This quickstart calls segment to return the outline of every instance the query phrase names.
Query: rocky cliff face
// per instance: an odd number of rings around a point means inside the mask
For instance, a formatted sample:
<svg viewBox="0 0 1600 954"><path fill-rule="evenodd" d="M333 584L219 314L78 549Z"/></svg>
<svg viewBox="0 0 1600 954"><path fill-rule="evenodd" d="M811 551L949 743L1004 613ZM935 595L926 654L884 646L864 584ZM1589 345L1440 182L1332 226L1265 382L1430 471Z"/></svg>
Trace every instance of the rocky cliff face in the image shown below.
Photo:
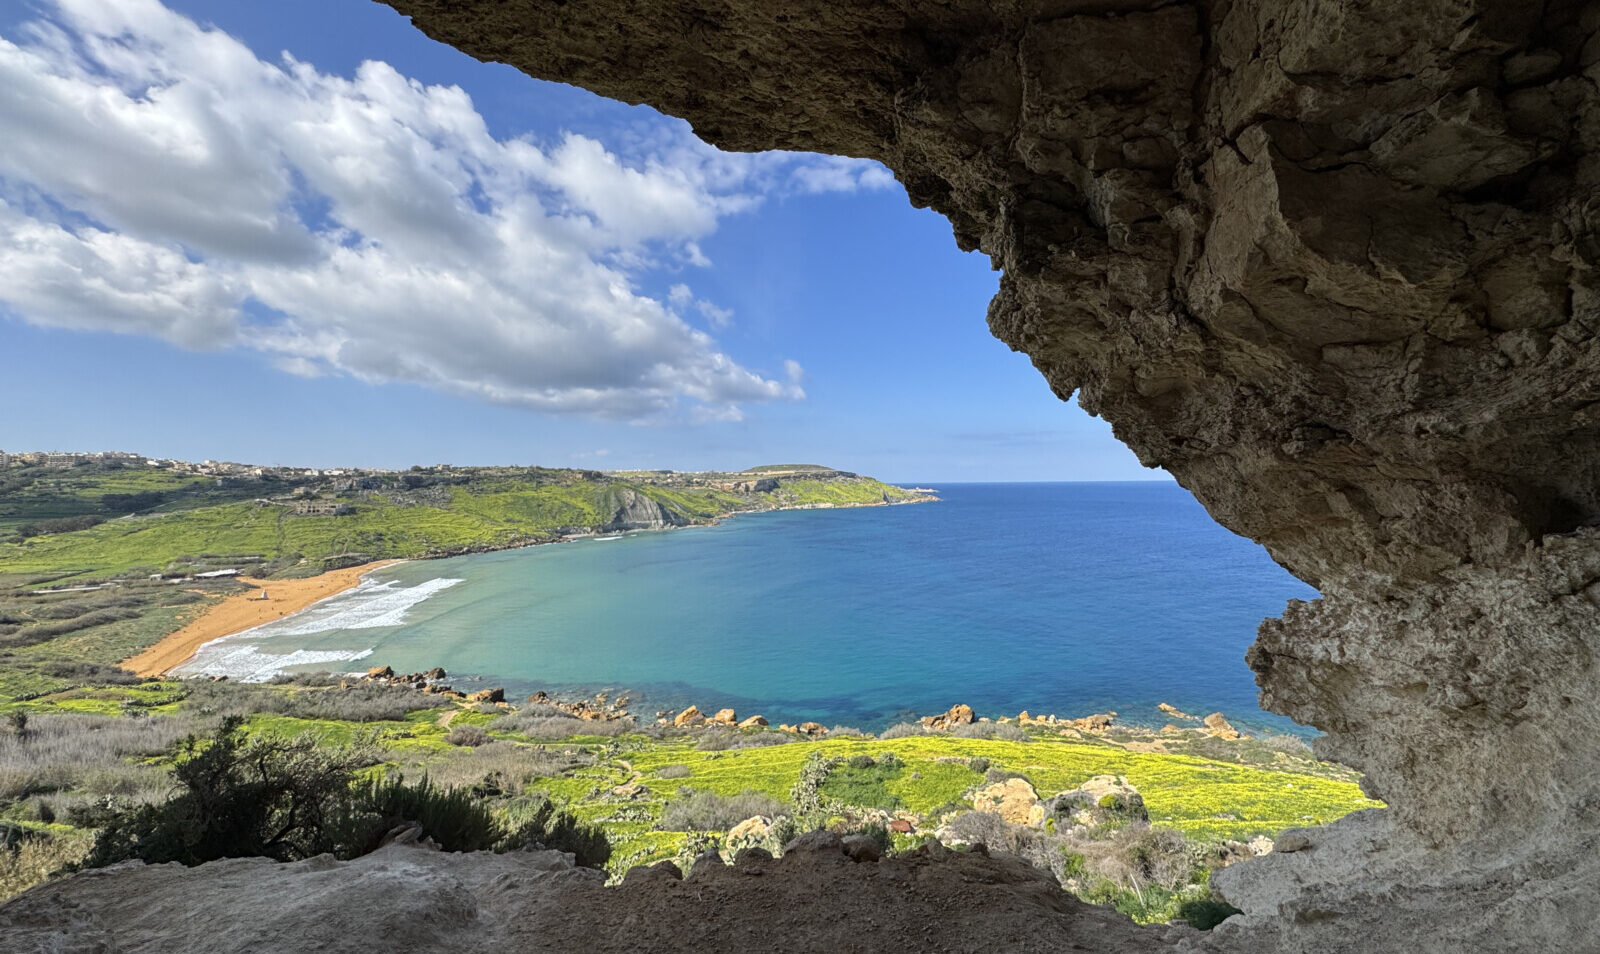
<svg viewBox="0 0 1600 954"><path fill-rule="evenodd" d="M1146 464L1168 468L1225 525L1265 544L1277 560L1326 594L1265 624L1251 656L1267 707L1326 730L1326 753L1361 769L1392 813L1356 819L1311 851L1284 856L1315 915L1285 924L1286 899L1241 872L1226 887L1260 937L1287 951L1314 934L1326 945L1378 949L1361 908L1382 901L1416 941L1471 908L1472 885L1505 884L1532 845L1560 871L1600 829L1600 739L1593 701L1600 627L1600 355L1599 213L1600 4L1578 0L1208 0L950 0L514 3L497 0L387 0L426 32L471 54L688 118L703 137L728 149L806 149L877 158L893 168L914 202L946 214L961 248L983 250L1005 274L987 317L994 334L1029 356L1058 393L1107 418ZM1560 930L1569 912L1595 908L1600 890L1594 877L1543 899L1535 915ZM1442 873L1449 890L1413 888L1423 870ZM1361 851L1369 875L1331 858Z"/></svg>
<svg viewBox="0 0 1600 954"><path fill-rule="evenodd" d="M691 521L680 513L667 509L655 500L631 488L623 487L608 491L605 499L609 512L609 518L601 528L605 531L615 531L645 529L660 529L688 525Z"/></svg>

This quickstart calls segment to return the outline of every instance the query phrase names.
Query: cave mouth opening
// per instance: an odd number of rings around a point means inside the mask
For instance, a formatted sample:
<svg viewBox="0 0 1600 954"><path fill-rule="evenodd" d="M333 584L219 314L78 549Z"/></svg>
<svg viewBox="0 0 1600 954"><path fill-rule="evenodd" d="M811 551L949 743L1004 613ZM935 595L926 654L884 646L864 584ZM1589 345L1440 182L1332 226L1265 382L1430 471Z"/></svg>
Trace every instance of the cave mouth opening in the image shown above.
<svg viewBox="0 0 1600 954"><path fill-rule="evenodd" d="M1360 769L1391 807L1316 832L1308 848L1233 868L1246 919L1226 939L1234 950L1581 949L1600 881L1582 847L1594 839L1596 731L1560 701L1593 695L1600 535L1586 525L1594 496L1595 328L1594 129L1593 39L1600 25L1591 4L1530 5L1502 0L1284 9L1265 2L1081 9L884 3L850 7L535 7L390 0L428 34L476 55L688 118L706 139L732 149L791 148L877 158L896 171L914 201L948 217L959 247L984 249L1004 273L988 319L997 337L1030 356L1055 394L1079 394L1145 462L1171 471L1223 525L1259 543L1324 595L1263 624L1252 657L1268 708L1323 729L1325 752Z"/></svg>

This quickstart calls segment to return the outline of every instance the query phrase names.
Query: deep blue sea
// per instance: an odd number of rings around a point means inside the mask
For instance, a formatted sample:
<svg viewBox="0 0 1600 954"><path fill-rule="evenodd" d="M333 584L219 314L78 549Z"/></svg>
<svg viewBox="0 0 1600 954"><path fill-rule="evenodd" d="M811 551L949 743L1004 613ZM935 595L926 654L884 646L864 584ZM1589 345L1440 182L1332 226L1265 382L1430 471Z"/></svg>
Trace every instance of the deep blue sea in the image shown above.
<svg viewBox="0 0 1600 954"><path fill-rule="evenodd" d="M1276 566L1260 547L1217 526L1188 492L1171 483L1062 483L1054 484L942 484L938 503L888 507L775 512L737 516L713 527L642 533L395 566L304 614L210 645L188 669L259 678L284 669L354 669L383 663L403 672L443 666L460 689L500 684L519 694L535 689L630 690L642 716L694 703L707 710L728 706L778 722L807 720L875 729L964 701L983 715L1053 712L1064 717L1114 709L1125 722L1160 725L1159 701L1200 715L1218 710L1257 730L1294 731L1292 722L1261 712L1243 655L1260 620L1317 593Z"/></svg>

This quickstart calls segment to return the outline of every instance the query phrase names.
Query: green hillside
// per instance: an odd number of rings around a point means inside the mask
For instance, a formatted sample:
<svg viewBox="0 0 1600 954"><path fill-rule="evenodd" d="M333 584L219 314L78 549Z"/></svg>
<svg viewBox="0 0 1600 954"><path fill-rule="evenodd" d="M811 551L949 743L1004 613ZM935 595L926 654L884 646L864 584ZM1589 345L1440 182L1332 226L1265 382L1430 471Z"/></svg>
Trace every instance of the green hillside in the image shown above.
<svg viewBox="0 0 1600 954"><path fill-rule="evenodd" d="M706 523L729 513L805 506L856 506L926 499L870 478L808 466L802 476L789 476L785 467L743 473L603 472L533 468L416 468L404 473L349 471L313 473L216 465L214 474L91 462L69 467L15 466L0 472L0 576L50 577L56 583L235 567L260 575L302 575L356 562L471 552L553 540L569 534L638 526ZM640 523L641 497L659 506L659 514Z"/></svg>

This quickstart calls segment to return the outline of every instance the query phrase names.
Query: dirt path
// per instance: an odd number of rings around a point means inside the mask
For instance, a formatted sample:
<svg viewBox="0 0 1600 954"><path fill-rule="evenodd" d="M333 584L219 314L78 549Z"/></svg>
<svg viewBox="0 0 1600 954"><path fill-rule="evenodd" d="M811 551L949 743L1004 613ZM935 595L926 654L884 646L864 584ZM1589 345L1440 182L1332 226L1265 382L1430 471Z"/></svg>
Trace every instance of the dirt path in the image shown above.
<svg viewBox="0 0 1600 954"><path fill-rule="evenodd" d="M240 578L253 588L251 592L226 598L199 617L140 653L121 662L121 666L143 676L159 676L188 660L204 643L267 623L301 610L316 602L355 586L365 573L403 561L391 560L331 571L308 579L269 581ZM259 599L264 589L268 599Z"/></svg>

